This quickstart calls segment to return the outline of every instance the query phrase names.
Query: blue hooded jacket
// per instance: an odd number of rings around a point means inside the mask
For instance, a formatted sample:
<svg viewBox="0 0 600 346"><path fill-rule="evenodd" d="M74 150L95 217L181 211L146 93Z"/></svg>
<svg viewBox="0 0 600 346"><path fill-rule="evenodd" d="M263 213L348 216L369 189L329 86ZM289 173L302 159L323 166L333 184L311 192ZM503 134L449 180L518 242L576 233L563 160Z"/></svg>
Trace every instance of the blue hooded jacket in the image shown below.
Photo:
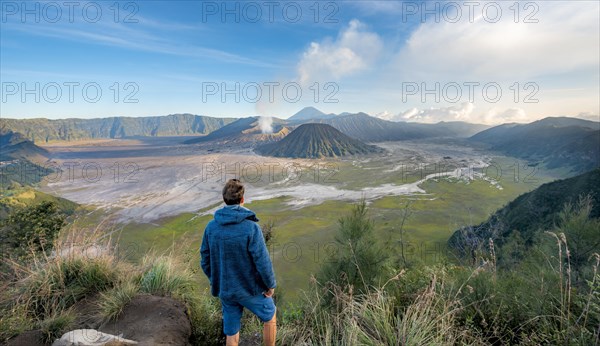
<svg viewBox="0 0 600 346"><path fill-rule="evenodd" d="M258 220L254 212L239 205L224 206L215 212L214 218L206 226L201 247L201 266L210 281L211 295L230 300L240 300L259 295L271 288L276 288L276 283L272 265Z"/></svg>

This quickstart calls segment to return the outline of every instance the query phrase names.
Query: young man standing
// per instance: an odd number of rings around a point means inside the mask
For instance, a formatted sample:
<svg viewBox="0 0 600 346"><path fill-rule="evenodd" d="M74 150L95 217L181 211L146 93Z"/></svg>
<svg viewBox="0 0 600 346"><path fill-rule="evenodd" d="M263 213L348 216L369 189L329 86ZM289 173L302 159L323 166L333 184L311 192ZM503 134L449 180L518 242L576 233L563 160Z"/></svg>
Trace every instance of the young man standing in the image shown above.
<svg viewBox="0 0 600 346"><path fill-rule="evenodd" d="M258 220L254 212L244 207L244 185L237 179L230 179L224 186L222 193L226 206L216 211L213 219L206 226L201 247L201 266L210 281L212 295L220 298L222 305L224 332L227 337L227 345L238 345L242 313L244 307L251 311L264 323L263 338L265 345L275 345L276 327L275 305L272 298L276 284L272 265Z"/></svg>

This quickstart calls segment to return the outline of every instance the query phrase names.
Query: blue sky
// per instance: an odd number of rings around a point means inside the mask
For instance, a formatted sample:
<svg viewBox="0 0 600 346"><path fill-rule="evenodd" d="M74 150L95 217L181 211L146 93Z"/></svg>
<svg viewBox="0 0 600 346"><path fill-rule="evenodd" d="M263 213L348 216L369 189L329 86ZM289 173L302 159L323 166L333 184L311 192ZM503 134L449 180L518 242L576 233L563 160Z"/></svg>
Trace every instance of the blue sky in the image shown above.
<svg viewBox="0 0 600 346"><path fill-rule="evenodd" d="M482 2L471 8L463 2L367 1L248 1L244 2L170 1L15 2L2 0L0 26L0 76L2 83L1 117L18 118L46 117L51 118L161 115L179 113L232 117L262 115L286 118L305 106L313 106L327 112L367 112L387 119L429 122L460 120L493 124L511 121L523 122L554 115L565 115L596 119L599 113L600 53L600 9L597 1L551 2L546 3ZM268 98L270 84L274 99ZM423 96L423 89L434 90ZM303 97L295 97L299 89Z"/></svg>

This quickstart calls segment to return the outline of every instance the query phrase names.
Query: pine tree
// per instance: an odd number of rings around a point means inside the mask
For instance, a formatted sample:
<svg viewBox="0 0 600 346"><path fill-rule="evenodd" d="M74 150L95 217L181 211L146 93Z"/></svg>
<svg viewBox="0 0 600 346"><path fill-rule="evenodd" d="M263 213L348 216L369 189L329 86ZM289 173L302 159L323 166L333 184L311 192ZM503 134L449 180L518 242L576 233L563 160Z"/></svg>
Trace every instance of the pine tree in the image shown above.
<svg viewBox="0 0 600 346"><path fill-rule="evenodd" d="M321 282L331 282L339 286L353 286L355 291L364 292L377 285L379 280L384 276L387 269L388 254L376 240L373 233L374 224L368 216L368 210L365 200L354 205L350 214L339 219L339 229L335 240L337 248L329 257L322 267L317 279Z"/></svg>

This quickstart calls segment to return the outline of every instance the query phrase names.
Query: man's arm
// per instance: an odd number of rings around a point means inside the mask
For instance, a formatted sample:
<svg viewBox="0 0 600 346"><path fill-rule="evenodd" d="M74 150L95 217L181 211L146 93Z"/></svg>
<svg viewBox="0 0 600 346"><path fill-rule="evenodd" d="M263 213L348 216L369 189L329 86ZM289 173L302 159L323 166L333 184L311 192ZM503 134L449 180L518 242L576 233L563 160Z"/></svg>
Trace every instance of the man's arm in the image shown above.
<svg viewBox="0 0 600 346"><path fill-rule="evenodd" d="M201 262L200 264L202 269L205 274L209 279L210 281L211 275L210 277L211 272L210 263L210 251L208 239L208 225L205 229L202 242L200 251L201 255Z"/></svg>
<svg viewBox="0 0 600 346"><path fill-rule="evenodd" d="M259 225L255 224L253 235L249 245L249 251L253 259L255 265L260 276L267 287L271 289L276 287L276 281L271 260Z"/></svg>

